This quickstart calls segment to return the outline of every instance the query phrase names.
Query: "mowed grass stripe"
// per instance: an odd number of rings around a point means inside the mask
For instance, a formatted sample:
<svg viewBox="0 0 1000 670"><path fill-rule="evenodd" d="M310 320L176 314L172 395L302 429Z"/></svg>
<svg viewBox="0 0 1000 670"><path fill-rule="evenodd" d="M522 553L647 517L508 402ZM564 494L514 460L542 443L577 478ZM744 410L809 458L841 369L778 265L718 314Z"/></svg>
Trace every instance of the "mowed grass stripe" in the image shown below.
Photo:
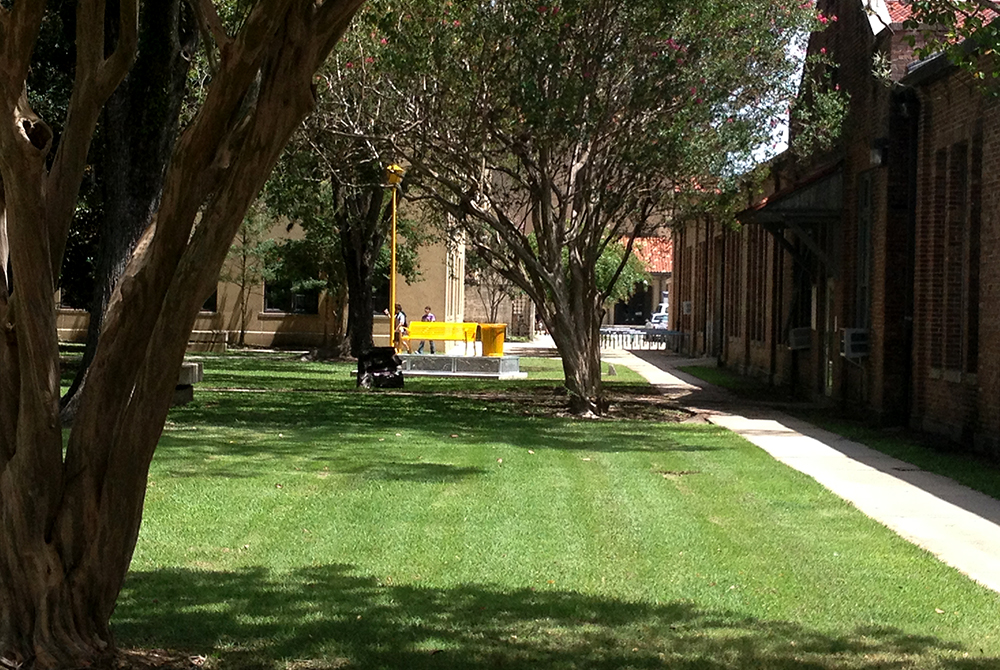
<svg viewBox="0 0 1000 670"><path fill-rule="evenodd" d="M813 482L728 432L709 426L517 416L511 408L463 397L454 387L448 396L361 394L337 388L327 394L254 394L250 401L228 393L201 393L195 405L174 412L152 468L146 522L114 624L121 640L213 654L221 664L284 667L296 660L348 664L342 667L514 667L895 668L990 668L999 663L998 598L895 536Z"/></svg>

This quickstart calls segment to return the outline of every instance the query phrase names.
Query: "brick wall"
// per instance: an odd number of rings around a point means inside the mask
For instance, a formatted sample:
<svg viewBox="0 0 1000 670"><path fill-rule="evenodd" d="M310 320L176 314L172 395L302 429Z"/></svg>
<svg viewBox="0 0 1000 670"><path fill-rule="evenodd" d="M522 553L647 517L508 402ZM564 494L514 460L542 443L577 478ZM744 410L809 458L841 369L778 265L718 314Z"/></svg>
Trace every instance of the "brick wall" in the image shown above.
<svg viewBox="0 0 1000 670"><path fill-rule="evenodd" d="M915 256L916 292L914 320L914 424L958 440L970 448L1000 453L1000 322L996 316L1000 310L1000 168L1000 109L995 101L985 98L967 72L952 69L917 87L921 105L919 187Z"/></svg>

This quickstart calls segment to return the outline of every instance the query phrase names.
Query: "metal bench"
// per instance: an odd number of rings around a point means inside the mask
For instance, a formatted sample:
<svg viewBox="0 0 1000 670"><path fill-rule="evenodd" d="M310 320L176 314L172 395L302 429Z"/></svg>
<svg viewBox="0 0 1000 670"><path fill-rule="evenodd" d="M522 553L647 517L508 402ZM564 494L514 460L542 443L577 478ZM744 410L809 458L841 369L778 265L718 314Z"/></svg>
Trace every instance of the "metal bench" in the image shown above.
<svg viewBox="0 0 1000 670"><path fill-rule="evenodd" d="M460 341L465 343L467 356L471 352L475 355L475 344L478 324L465 322L436 322L414 321L409 324L406 338L410 341L417 340L450 341Z"/></svg>

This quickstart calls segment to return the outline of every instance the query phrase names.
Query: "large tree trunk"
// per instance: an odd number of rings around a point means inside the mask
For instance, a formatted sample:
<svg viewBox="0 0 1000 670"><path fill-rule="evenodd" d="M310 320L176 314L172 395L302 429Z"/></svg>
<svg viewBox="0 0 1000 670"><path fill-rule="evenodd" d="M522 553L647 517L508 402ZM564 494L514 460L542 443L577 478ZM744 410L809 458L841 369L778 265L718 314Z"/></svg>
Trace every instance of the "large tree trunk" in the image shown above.
<svg viewBox="0 0 1000 670"><path fill-rule="evenodd" d="M351 237L342 230L341 235L343 241L342 252L347 269L346 276L348 291L348 313L347 326L351 357L358 357L365 351L373 347L373 298L372 279L374 262L371 255L364 247L358 248L349 245L345 237Z"/></svg>
<svg viewBox="0 0 1000 670"><path fill-rule="evenodd" d="M540 317L548 328L561 358L564 374L564 381L569 397L570 411L575 414L593 416L603 414L607 409L601 377L600 342L600 307L595 298L588 298L570 290L570 286L562 285L561 290L548 302L536 306Z"/></svg>
<svg viewBox="0 0 1000 670"><path fill-rule="evenodd" d="M108 623L133 553L141 520L147 472L169 408L178 371L195 318L214 285L238 227L292 131L313 105L312 75L339 38L362 0L329 0L321 4L291 0L260 0L232 41L213 29L223 45L219 67L200 113L179 140L168 168L160 205L112 296L77 414L64 451L59 419L59 381L54 289L92 134L102 107L131 65L136 41L137 1L121 0L122 32L112 56L104 57L102 1L79 0L76 81L65 131L50 169L45 166L52 135L33 113L21 93L45 5L19 2L0 16L0 120L0 171L4 185L6 216L0 225L9 242L13 277L0 282L0 563L0 665L41 669L90 667L115 650Z"/></svg>
<svg viewBox="0 0 1000 670"><path fill-rule="evenodd" d="M380 250L385 242L389 225L387 217L388 212L384 206L384 188L377 183L367 190L349 190L334 177L331 181L334 189L336 212L348 287L348 313L347 326L351 355L357 357L373 346L373 291L372 287L375 264Z"/></svg>
<svg viewBox="0 0 1000 670"><path fill-rule="evenodd" d="M63 400L62 417L65 423L71 420L77 409L76 395L85 382L87 371L96 351L104 314L116 284L124 270L139 238L151 221L161 194L166 166L174 145L192 57L198 41L197 24L186 0L148 0L142 7L137 60L133 68L109 99L104 108L97 165L103 187L103 207L87 338L81 365Z"/></svg>
<svg viewBox="0 0 1000 670"><path fill-rule="evenodd" d="M324 357L333 358L341 358L349 354L349 343L345 330L345 317L348 307L348 289L342 285L336 289L327 292L326 300L327 304L324 309L324 334L321 352Z"/></svg>

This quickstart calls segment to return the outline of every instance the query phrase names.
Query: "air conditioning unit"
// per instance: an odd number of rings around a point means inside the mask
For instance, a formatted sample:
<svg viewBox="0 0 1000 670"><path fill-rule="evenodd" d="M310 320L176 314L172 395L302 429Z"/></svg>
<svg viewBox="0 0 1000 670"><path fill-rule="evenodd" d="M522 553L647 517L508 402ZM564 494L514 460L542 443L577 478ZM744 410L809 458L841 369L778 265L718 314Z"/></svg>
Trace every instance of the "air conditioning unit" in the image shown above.
<svg viewBox="0 0 1000 670"><path fill-rule="evenodd" d="M870 351L869 332L867 329L861 329L845 328L843 331L843 337L841 343L841 355L846 358L850 359L867 357Z"/></svg>
<svg viewBox="0 0 1000 670"><path fill-rule="evenodd" d="M789 331L788 346L789 350L806 350L811 348L812 340L812 329L809 327L802 327L798 328L794 328Z"/></svg>

